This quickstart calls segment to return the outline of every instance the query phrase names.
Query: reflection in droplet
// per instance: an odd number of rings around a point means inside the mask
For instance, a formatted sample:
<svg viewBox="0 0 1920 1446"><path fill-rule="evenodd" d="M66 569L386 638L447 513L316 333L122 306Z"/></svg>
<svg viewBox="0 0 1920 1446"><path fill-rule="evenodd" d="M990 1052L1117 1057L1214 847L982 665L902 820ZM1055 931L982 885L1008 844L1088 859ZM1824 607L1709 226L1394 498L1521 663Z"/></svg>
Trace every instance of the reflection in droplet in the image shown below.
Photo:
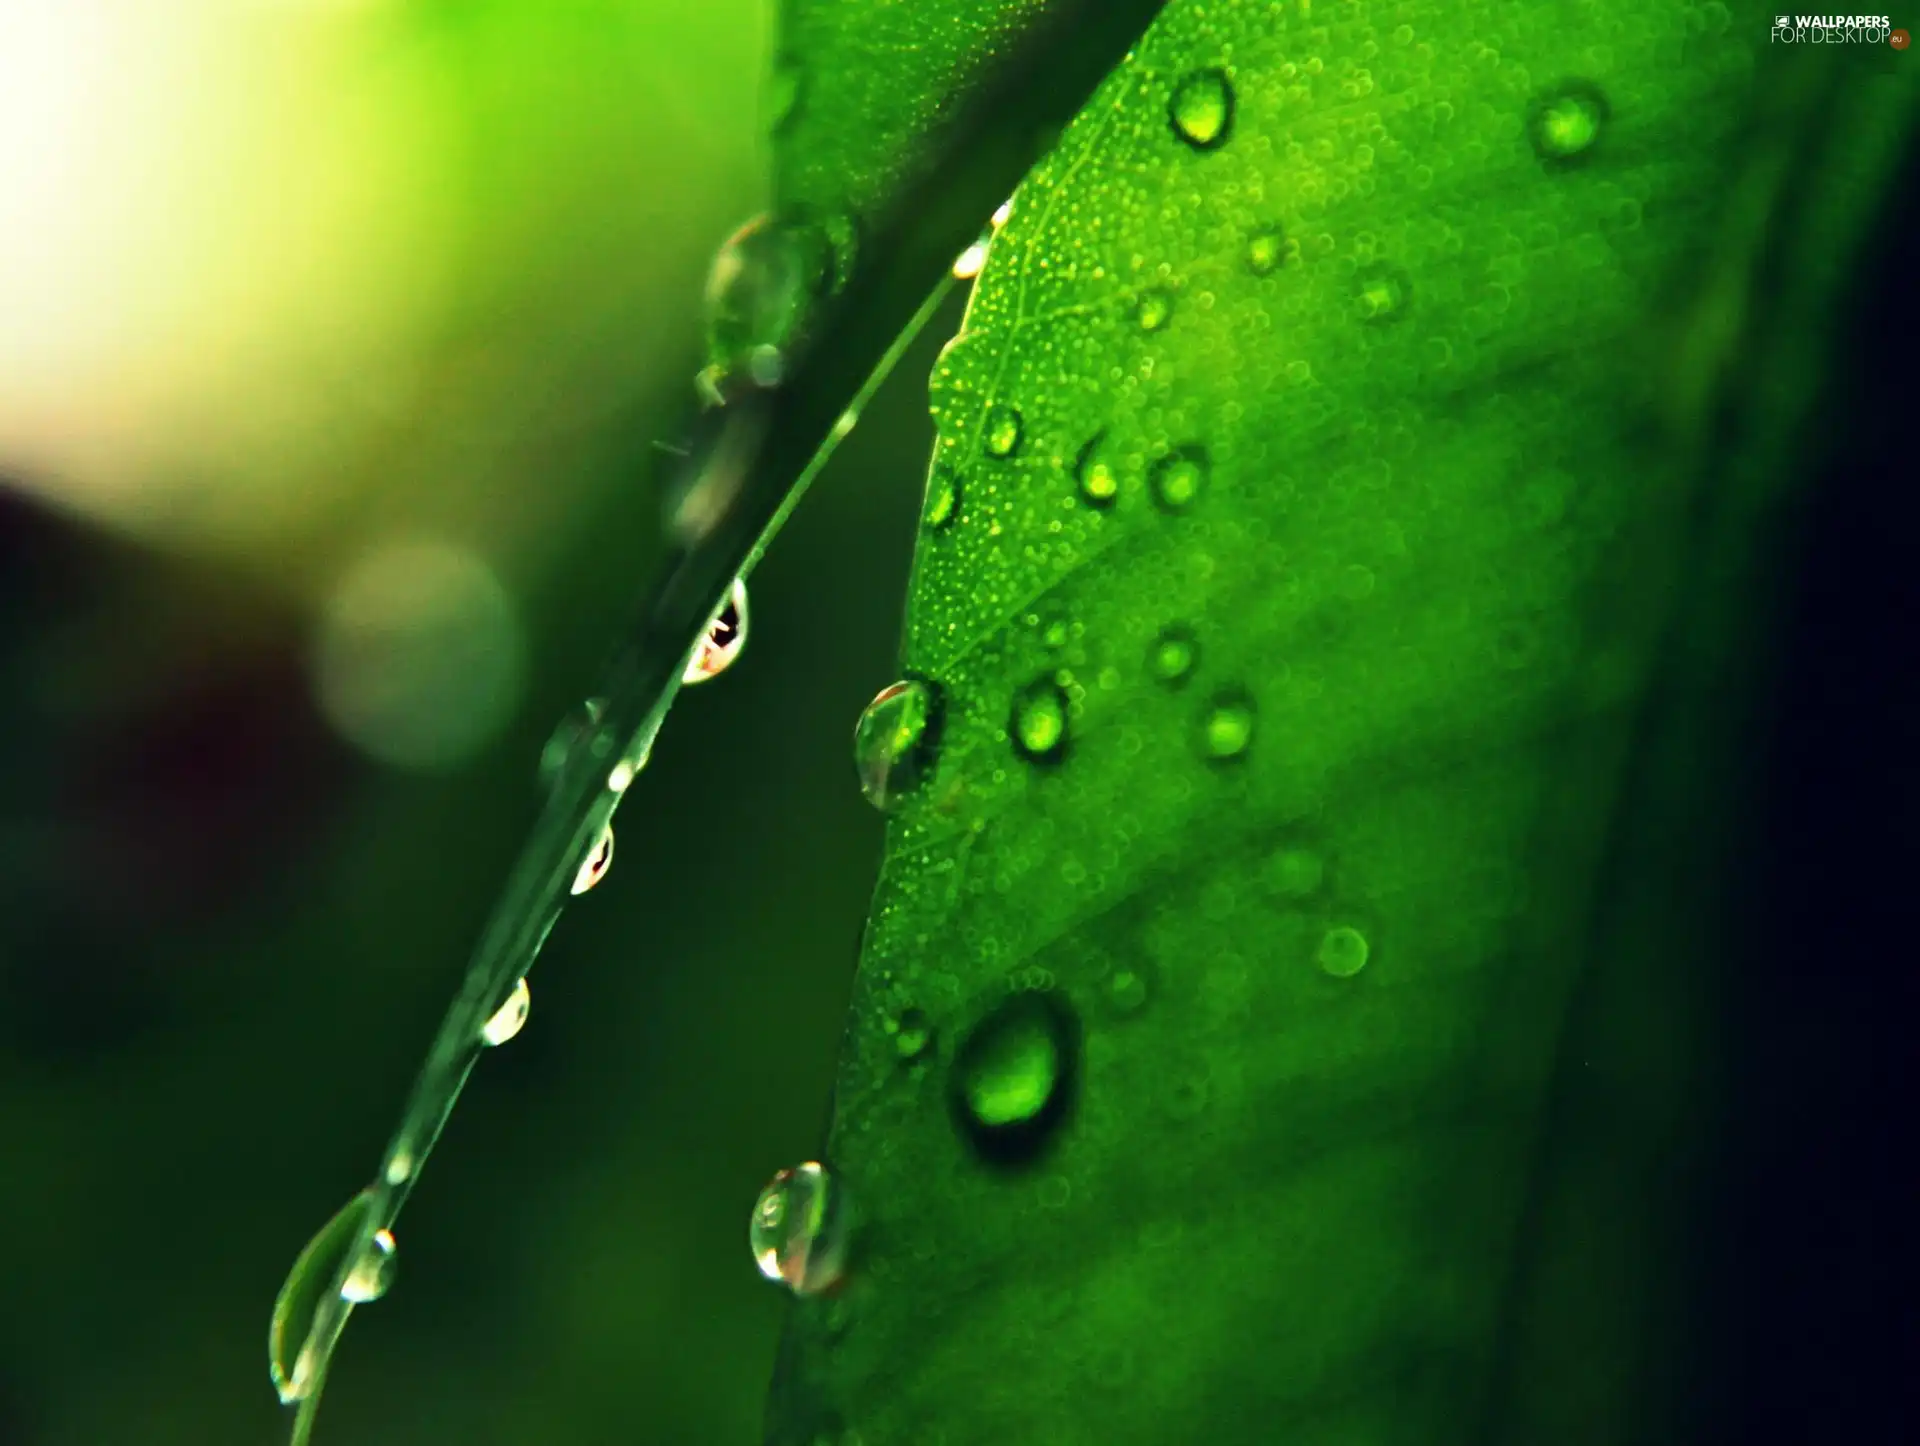
<svg viewBox="0 0 1920 1446"><path fill-rule="evenodd" d="M776 1174L756 1199L750 1222L749 1245L756 1264L766 1279L782 1283L798 1295L815 1295L839 1281L844 1266L849 1216L837 1181L817 1162L809 1162Z"/></svg>
<svg viewBox="0 0 1920 1446"><path fill-rule="evenodd" d="M1326 931L1318 950L1317 959L1320 968L1329 975L1342 978L1350 977L1361 971L1368 961L1370 951L1367 939L1358 929L1348 926L1337 926Z"/></svg>
<svg viewBox="0 0 1920 1446"><path fill-rule="evenodd" d="M603 828L597 840L581 864L572 883L570 892L576 896L585 893L604 878L610 866L614 845L613 827L609 824Z"/></svg>
<svg viewBox="0 0 1920 1446"><path fill-rule="evenodd" d="M1250 746L1255 726L1255 709L1252 697L1241 689L1229 689L1213 696L1201 717L1198 742L1202 755L1212 762L1226 762L1243 758Z"/></svg>
<svg viewBox="0 0 1920 1446"><path fill-rule="evenodd" d="M727 596L690 657L683 675L683 683L696 684L714 678L731 666L744 648L748 629L748 599L744 580L736 578L731 585Z"/></svg>
<svg viewBox="0 0 1920 1446"><path fill-rule="evenodd" d="M1176 135L1191 147L1200 150L1211 150L1223 145L1231 133L1235 101L1234 91L1224 72L1216 68L1193 72L1178 83L1169 104L1169 120Z"/></svg>
<svg viewBox="0 0 1920 1446"><path fill-rule="evenodd" d="M1167 454L1154 463L1149 479L1151 493L1162 510L1171 513L1181 512L1191 507L1203 491L1210 472L1210 464L1207 451L1196 444L1189 444Z"/></svg>
<svg viewBox="0 0 1920 1446"><path fill-rule="evenodd" d="M1018 450L1023 439L1024 424L1020 412L1011 406L995 405L987 414L983 439L984 450L991 457L1002 459L1009 457Z"/></svg>
<svg viewBox="0 0 1920 1446"><path fill-rule="evenodd" d="M1180 625L1171 625L1161 630L1149 647L1147 657L1148 672L1158 681L1170 687L1179 687L1190 677L1199 660L1199 650L1196 638L1190 629Z"/></svg>
<svg viewBox="0 0 1920 1446"><path fill-rule="evenodd" d="M1085 503L1097 509L1104 509L1113 505L1119 490L1118 473L1105 451L1106 432L1098 432L1084 444L1075 461L1074 474L1078 494Z"/></svg>
<svg viewBox="0 0 1920 1446"><path fill-rule="evenodd" d="M1033 680L1014 696L1008 728L1015 751L1030 762L1051 763L1063 757L1067 746L1069 707L1065 692L1050 674Z"/></svg>
<svg viewBox="0 0 1920 1446"><path fill-rule="evenodd" d="M884 688L863 711L854 730L854 758L862 792L877 808L889 812L924 783L935 760L942 717L942 695L935 684L911 677Z"/></svg>
<svg viewBox="0 0 1920 1446"><path fill-rule="evenodd" d="M481 1028L481 1039L487 1046L498 1046L511 1040L521 1031L529 1015L531 1002L530 989L526 979L521 977L508 997Z"/></svg>

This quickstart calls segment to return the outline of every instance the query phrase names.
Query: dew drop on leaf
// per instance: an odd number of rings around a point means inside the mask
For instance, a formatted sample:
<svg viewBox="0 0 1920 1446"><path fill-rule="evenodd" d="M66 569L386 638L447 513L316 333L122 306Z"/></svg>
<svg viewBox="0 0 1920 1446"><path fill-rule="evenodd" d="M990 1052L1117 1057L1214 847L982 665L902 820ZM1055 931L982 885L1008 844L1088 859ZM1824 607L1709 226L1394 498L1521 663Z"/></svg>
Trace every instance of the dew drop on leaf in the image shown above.
<svg viewBox="0 0 1920 1446"><path fill-rule="evenodd" d="M927 529L936 532L946 531L955 523L959 512L961 499L961 481L955 470L944 464L938 464L929 477L924 519Z"/></svg>
<svg viewBox="0 0 1920 1446"><path fill-rule="evenodd" d="M488 1046L497 1046L512 1040L523 1028L530 1012L531 996L527 981L523 976L516 983L508 997L481 1028L481 1041Z"/></svg>
<svg viewBox="0 0 1920 1446"><path fill-rule="evenodd" d="M1008 405L996 405L989 410L986 417L983 445L988 456L1001 459L1012 456L1019 448L1023 439L1024 423L1019 411Z"/></svg>
<svg viewBox="0 0 1920 1446"><path fill-rule="evenodd" d="M1068 702L1064 691L1051 676L1041 676L1023 687L1014 697L1009 723L1009 734L1016 752L1031 762L1052 763L1064 756L1068 739Z"/></svg>
<svg viewBox="0 0 1920 1446"><path fill-rule="evenodd" d="M371 1193L363 1191L331 1218L301 1250L276 1297L269 1326L269 1362L271 1379L282 1404L300 1401L310 1393L346 1321L346 1307L379 1299L391 1285L395 1261L394 1240L389 1232L377 1231L365 1254L346 1270L336 1296L335 1278L340 1278L349 1253L357 1248L371 1205Z"/></svg>
<svg viewBox="0 0 1920 1446"><path fill-rule="evenodd" d="M901 1012L893 1022L893 1036L896 1053L902 1061L912 1062L924 1057L931 1047L933 1035L931 1021L921 1009L909 1007Z"/></svg>
<svg viewBox="0 0 1920 1446"><path fill-rule="evenodd" d="M1062 998L1052 991L1021 992L1001 1004L976 1025L957 1051L952 1068L952 1098L957 1120L982 1156L997 1163L1025 1163L1055 1134L1070 1104L1077 1072L1078 1027Z"/></svg>
<svg viewBox="0 0 1920 1446"><path fill-rule="evenodd" d="M1590 82L1575 79L1558 85L1536 96L1529 106L1527 121L1528 136L1539 159L1551 166L1564 166L1582 162L1590 156L1609 117L1609 106L1602 91Z"/></svg>
<svg viewBox="0 0 1920 1446"><path fill-rule="evenodd" d="M1337 926L1327 930L1318 948L1317 961L1322 971L1332 976L1342 978L1350 977L1361 971L1369 960L1369 943L1362 932L1350 926Z"/></svg>
<svg viewBox="0 0 1920 1446"><path fill-rule="evenodd" d="M730 586L728 595L691 655L683 675L684 684L697 684L718 676L736 660L745 645L748 627L748 599L744 581L736 578Z"/></svg>
<svg viewBox="0 0 1920 1446"><path fill-rule="evenodd" d="M756 1264L765 1278L783 1284L797 1295L814 1295L838 1282L845 1262L848 1218L841 1187L824 1166L814 1161L777 1173L757 1197L750 1220L749 1245Z"/></svg>
<svg viewBox="0 0 1920 1446"><path fill-rule="evenodd" d="M943 700L937 684L911 677L881 690L862 712L854 731L854 758L862 794L881 811L891 811L924 783L932 768L937 751Z"/></svg>
<svg viewBox="0 0 1920 1446"><path fill-rule="evenodd" d="M1176 136L1197 150L1211 150L1223 145L1231 133L1235 102L1233 87L1222 70L1207 69L1190 73L1175 86L1169 106L1169 119Z"/></svg>
<svg viewBox="0 0 1920 1446"><path fill-rule="evenodd" d="M1353 293L1355 314L1362 321L1375 324L1387 323L1400 319L1405 313L1410 296L1411 286L1404 274L1395 268L1382 264L1373 264L1361 269L1355 276Z"/></svg>
<svg viewBox="0 0 1920 1446"><path fill-rule="evenodd" d="M1074 473L1078 494L1083 502L1097 509L1106 509L1114 503L1119 490L1118 473L1103 449L1107 433L1103 431L1095 434L1081 449L1076 459Z"/></svg>
<svg viewBox="0 0 1920 1446"><path fill-rule="evenodd" d="M1237 760L1245 756L1253 737L1256 715L1252 697L1242 690L1232 689L1215 695L1209 702L1201 718L1199 730L1199 745L1202 755L1210 761L1225 762Z"/></svg>
<svg viewBox="0 0 1920 1446"><path fill-rule="evenodd" d="M1163 288L1150 288L1139 295L1134 308L1134 320L1143 331L1156 332L1165 328L1171 320L1173 312L1173 298L1171 292Z"/></svg>
<svg viewBox="0 0 1920 1446"><path fill-rule="evenodd" d="M570 892L577 896L585 893L604 878L610 866L614 845L613 827L609 824L604 828L580 866L572 883Z"/></svg>
<svg viewBox="0 0 1920 1446"><path fill-rule="evenodd" d="M1285 236L1282 228L1276 224L1258 228L1248 235L1245 256L1247 267L1254 275L1264 277L1279 269L1285 259Z"/></svg>
<svg viewBox="0 0 1920 1446"><path fill-rule="evenodd" d="M1161 630L1149 646L1146 667L1155 680L1171 688L1183 685L1197 666L1199 655L1197 640L1191 630L1181 625L1171 625Z"/></svg>
<svg viewBox="0 0 1920 1446"><path fill-rule="evenodd" d="M1177 513L1185 511L1198 499L1206 484L1210 470L1209 458L1204 449L1196 445L1188 445L1169 453L1154 464L1149 477L1150 489L1155 501L1164 512Z"/></svg>

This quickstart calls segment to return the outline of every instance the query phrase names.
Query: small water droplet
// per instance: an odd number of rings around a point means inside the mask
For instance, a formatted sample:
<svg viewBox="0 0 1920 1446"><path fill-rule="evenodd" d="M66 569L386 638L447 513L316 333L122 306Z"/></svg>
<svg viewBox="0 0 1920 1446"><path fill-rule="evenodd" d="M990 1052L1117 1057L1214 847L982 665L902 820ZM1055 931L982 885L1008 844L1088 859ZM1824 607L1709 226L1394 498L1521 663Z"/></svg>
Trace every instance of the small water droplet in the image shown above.
<svg viewBox="0 0 1920 1446"><path fill-rule="evenodd" d="M941 532L950 528L958 517L962 495L960 478L956 470L945 464L939 464L934 467L929 479L924 517L925 524L929 531Z"/></svg>
<svg viewBox="0 0 1920 1446"><path fill-rule="evenodd" d="M1180 625L1172 625L1163 629L1149 646L1147 657L1148 672L1158 681L1170 687L1181 687L1192 674L1199 661L1199 650L1196 638L1190 629Z"/></svg>
<svg viewBox="0 0 1920 1446"><path fill-rule="evenodd" d="M749 1245L756 1264L766 1279L782 1283L797 1295L816 1295L838 1282L844 1266L849 1217L839 1184L819 1162L809 1162L776 1174L758 1196L750 1220Z"/></svg>
<svg viewBox="0 0 1920 1446"><path fill-rule="evenodd" d="M1118 472L1104 451L1105 431L1098 432L1084 444L1075 460L1074 473L1078 495L1087 505L1103 510L1112 506L1119 492Z"/></svg>
<svg viewBox="0 0 1920 1446"><path fill-rule="evenodd" d="M959 1123L982 1155L996 1163L1023 1163L1033 1158L1056 1132L1070 1106L1078 1072L1078 1024L1060 996L1053 991L1021 992L1003 1002L971 1031L955 1056L952 1079L954 1108Z"/></svg>
<svg viewBox="0 0 1920 1446"><path fill-rule="evenodd" d="M911 1007L902 1011L895 1021L894 1040L896 1052L901 1060L909 1062L918 1060L925 1056L932 1044L933 1030L929 1017L920 1009Z"/></svg>
<svg viewBox="0 0 1920 1446"><path fill-rule="evenodd" d="M511 1040L521 1031L529 1015L531 1002L530 989L526 980L523 976L517 982L507 998L481 1028L481 1039L487 1046L498 1046Z"/></svg>
<svg viewBox="0 0 1920 1446"><path fill-rule="evenodd" d="M1022 442L1024 425L1022 416L1015 408L1005 405L997 405L989 409L986 417L983 441L984 449L988 456L999 459L1010 457L1018 450Z"/></svg>
<svg viewBox="0 0 1920 1446"><path fill-rule="evenodd" d="M1040 641L1045 648L1055 651L1064 648L1071 639L1072 633L1071 625L1065 618L1056 616L1048 619L1040 625L1039 631Z"/></svg>
<svg viewBox="0 0 1920 1446"><path fill-rule="evenodd" d="M825 289L831 266L829 241L820 227L799 220L762 215L744 224L720 246L709 269L706 297L710 387L716 395L724 396L731 378L783 371L785 355L799 339L818 296Z"/></svg>
<svg viewBox="0 0 1920 1446"><path fill-rule="evenodd" d="M1008 729L1015 751L1030 762L1055 763L1065 755L1068 739L1069 706L1065 692L1050 674L1033 680L1014 695Z"/></svg>
<svg viewBox="0 0 1920 1446"><path fill-rule="evenodd" d="M1196 150L1211 150L1223 145L1230 135L1234 116L1235 98L1232 86L1224 72L1218 69L1208 69L1190 73L1176 85L1169 104L1169 119L1176 136Z"/></svg>
<svg viewBox="0 0 1920 1446"><path fill-rule="evenodd" d="M1588 80L1569 80L1538 94L1528 106L1527 131L1538 158L1551 167L1565 167L1589 160L1611 113L1603 92Z"/></svg>
<svg viewBox="0 0 1920 1446"><path fill-rule="evenodd" d="M404 1147L395 1153L387 1164L384 1175L387 1185L397 1186L405 1183L412 1175L414 1164L414 1157L411 1150Z"/></svg>
<svg viewBox="0 0 1920 1446"><path fill-rule="evenodd" d="M391 1287L397 1263L396 1241L390 1231L383 1229L374 1233L367 1249L348 1273L339 1289L342 1299L353 1304L363 1304L381 1299Z"/></svg>
<svg viewBox="0 0 1920 1446"><path fill-rule="evenodd" d="M1248 237L1246 249L1246 264L1254 275L1264 277L1279 269L1286 259L1286 243L1284 229L1276 223L1254 230Z"/></svg>
<svg viewBox="0 0 1920 1446"><path fill-rule="evenodd" d="M924 783L936 758L943 711L943 696L935 683L910 677L881 690L863 711L854 730L854 761L864 797L883 811L892 810Z"/></svg>
<svg viewBox="0 0 1920 1446"><path fill-rule="evenodd" d="M1317 960L1320 968L1329 975L1341 978L1351 977L1361 971L1369 960L1369 943L1361 931L1350 926L1337 926L1327 930L1318 949Z"/></svg>
<svg viewBox="0 0 1920 1446"><path fill-rule="evenodd" d="M576 896L585 893L604 878L610 866L614 845L613 827L609 823L602 830L596 842L580 865L569 891Z"/></svg>
<svg viewBox="0 0 1920 1446"><path fill-rule="evenodd" d="M1361 321L1373 324L1383 324L1398 320L1406 313L1412 287L1403 272L1384 264L1371 264L1356 273L1353 292L1355 314Z"/></svg>
<svg viewBox="0 0 1920 1446"><path fill-rule="evenodd" d="M1165 328L1172 318L1174 303L1172 293L1164 288L1150 288L1139 295L1134 308L1134 320L1141 329L1148 332L1156 332Z"/></svg>
<svg viewBox="0 0 1920 1446"><path fill-rule="evenodd" d="M993 232L991 227L963 251L953 264L952 273L956 279L971 280L978 276L988 259Z"/></svg>
<svg viewBox="0 0 1920 1446"><path fill-rule="evenodd" d="M1103 980L1103 993L1110 1011L1121 1018L1138 1012L1146 1004L1150 989L1145 975L1138 969L1128 966L1117 966Z"/></svg>
<svg viewBox="0 0 1920 1446"><path fill-rule="evenodd" d="M697 684L718 676L734 663L745 646L748 628L748 600L745 582L737 577L731 585L727 596L690 657L683 675L683 684Z"/></svg>
<svg viewBox="0 0 1920 1446"><path fill-rule="evenodd" d="M345 1324L349 1306L380 1298L391 1283L394 1252L391 1234L380 1230L369 1248L342 1277L350 1252L358 1250L372 1201L371 1192L363 1191L332 1217L303 1247L276 1296L269 1325L269 1374L281 1402L291 1404L308 1396Z"/></svg>
<svg viewBox="0 0 1920 1446"><path fill-rule="evenodd" d="M1210 473L1210 462L1207 452L1199 445L1189 444L1167 454L1154 463L1149 479L1151 493L1162 510L1171 513L1179 513L1191 507L1204 489Z"/></svg>
<svg viewBox="0 0 1920 1446"><path fill-rule="evenodd" d="M1241 689L1229 689L1213 696L1202 715L1199 730L1199 747L1204 757L1216 763L1244 758L1253 737L1256 713L1252 697Z"/></svg>

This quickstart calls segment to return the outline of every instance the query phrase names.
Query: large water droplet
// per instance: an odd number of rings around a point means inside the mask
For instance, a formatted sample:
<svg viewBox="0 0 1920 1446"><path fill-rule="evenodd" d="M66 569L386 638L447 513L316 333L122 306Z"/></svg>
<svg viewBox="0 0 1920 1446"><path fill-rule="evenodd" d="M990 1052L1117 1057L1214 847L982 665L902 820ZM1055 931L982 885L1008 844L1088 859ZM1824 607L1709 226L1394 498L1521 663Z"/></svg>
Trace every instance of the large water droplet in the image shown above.
<svg viewBox="0 0 1920 1446"><path fill-rule="evenodd" d="M683 684L696 684L714 678L731 666L744 648L748 627L748 600L745 582L737 577L731 585L727 596L690 657L683 675Z"/></svg>
<svg viewBox="0 0 1920 1446"><path fill-rule="evenodd" d="M1254 275L1264 277L1279 269L1286 259L1286 243L1283 228L1276 223L1255 230L1249 234L1246 245L1246 264Z"/></svg>
<svg viewBox="0 0 1920 1446"><path fill-rule="evenodd" d="M1061 997L1052 991L1023 992L1002 1003L973 1029L954 1056L951 1097L958 1122L981 1154L996 1163L1014 1164L1031 1160L1057 1131L1070 1106L1077 1076L1079 1037L1077 1022Z"/></svg>
<svg viewBox="0 0 1920 1446"><path fill-rule="evenodd" d="M1159 683L1175 688L1182 686L1192 674L1199 661L1198 643L1192 631L1182 625L1170 625L1162 630L1149 645L1147 656L1148 671Z"/></svg>
<svg viewBox="0 0 1920 1446"><path fill-rule="evenodd" d="M1008 728L1011 740L1017 753L1033 763L1055 763L1065 755L1068 739L1069 704L1064 691L1052 676L1043 676L1032 681L1014 695Z"/></svg>
<svg viewBox="0 0 1920 1446"><path fill-rule="evenodd" d="M523 1028L530 1012L531 996L527 981L523 976L517 982L508 997L481 1028L481 1041L488 1046L497 1046L512 1040Z"/></svg>
<svg viewBox="0 0 1920 1446"><path fill-rule="evenodd" d="M829 240L819 227L801 221L762 215L746 223L724 242L711 263L706 291L709 362L717 390L724 396L731 378L749 377L760 386L777 385L785 371L787 357L808 322L814 301L825 290L832 263Z"/></svg>
<svg viewBox="0 0 1920 1446"><path fill-rule="evenodd" d="M1538 94L1529 105L1527 123L1529 139L1540 159L1549 166L1564 167L1580 163L1590 158L1611 112L1603 92L1589 81L1571 79Z"/></svg>
<svg viewBox="0 0 1920 1446"><path fill-rule="evenodd" d="M936 464L929 478L924 518L927 529L936 532L946 531L956 522L959 513L962 495L960 478L955 469L945 464Z"/></svg>
<svg viewBox="0 0 1920 1446"><path fill-rule="evenodd" d="M777 1174L761 1192L753 1208L749 1236L750 1250L764 1277L784 1284L796 1294L812 1296L837 1283L844 1268L849 1216L838 1182L817 1162L809 1162Z"/></svg>
<svg viewBox="0 0 1920 1446"><path fill-rule="evenodd" d="M1201 717L1198 738L1199 748L1204 757L1213 762L1228 762L1243 758L1249 749L1254 732L1256 713L1252 697L1241 689L1229 689L1213 696Z"/></svg>
<svg viewBox="0 0 1920 1446"><path fill-rule="evenodd" d="M316 1233L299 1254L275 1299L269 1326L269 1367L274 1387L282 1403L296 1403L310 1393L345 1324L349 1306L379 1299L391 1285L395 1260L393 1237L384 1230L376 1233L366 1251L348 1267L348 1254L358 1248L371 1204L371 1193L364 1191L353 1198Z"/></svg>
<svg viewBox="0 0 1920 1446"><path fill-rule="evenodd" d="M1138 296L1134 309L1134 320L1141 329L1148 332L1156 332L1165 328L1173 316L1174 300L1171 292L1163 288L1149 288Z"/></svg>
<svg viewBox="0 0 1920 1446"><path fill-rule="evenodd" d="M988 456L999 459L1010 457L1019 449L1024 436L1024 421L1019 411L1008 405L997 405L989 409L985 421L983 447Z"/></svg>
<svg viewBox="0 0 1920 1446"><path fill-rule="evenodd" d="M1210 473L1210 460L1205 449L1195 444L1189 444L1167 454L1153 464L1149 479L1151 493L1162 510L1171 513L1183 512L1192 506L1204 489Z"/></svg>
<svg viewBox="0 0 1920 1446"><path fill-rule="evenodd" d="M1104 446L1107 434L1102 430L1087 441L1076 458L1074 473L1077 491L1081 499L1090 506L1103 510L1112 506L1118 495L1119 479L1117 470L1107 455Z"/></svg>
<svg viewBox="0 0 1920 1446"><path fill-rule="evenodd" d="M1197 150L1211 150L1223 145L1230 135L1234 116L1235 98L1233 87L1222 70L1208 69L1191 73L1178 83L1169 103L1169 119L1175 134L1183 141Z"/></svg>
<svg viewBox="0 0 1920 1446"><path fill-rule="evenodd" d="M1403 272L1382 262L1361 268L1355 275L1353 291L1355 313L1360 320L1373 324L1383 324L1399 320L1405 313L1410 299L1411 285Z"/></svg>
<svg viewBox="0 0 1920 1446"><path fill-rule="evenodd" d="M571 893L576 896L585 893L603 879L610 867L614 844L613 828L609 824L602 829L598 838L579 867L570 889Z"/></svg>
<svg viewBox="0 0 1920 1446"><path fill-rule="evenodd" d="M925 782L936 756L943 709L942 693L934 683L910 677L880 691L861 714L854 732L854 756L862 793L878 808L888 812Z"/></svg>
<svg viewBox="0 0 1920 1446"><path fill-rule="evenodd" d="M1318 965L1326 974L1341 978L1351 977L1361 971L1368 961L1370 951L1368 941L1359 929L1348 926L1337 926L1327 930L1320 944L1317 956Z"/></svg>

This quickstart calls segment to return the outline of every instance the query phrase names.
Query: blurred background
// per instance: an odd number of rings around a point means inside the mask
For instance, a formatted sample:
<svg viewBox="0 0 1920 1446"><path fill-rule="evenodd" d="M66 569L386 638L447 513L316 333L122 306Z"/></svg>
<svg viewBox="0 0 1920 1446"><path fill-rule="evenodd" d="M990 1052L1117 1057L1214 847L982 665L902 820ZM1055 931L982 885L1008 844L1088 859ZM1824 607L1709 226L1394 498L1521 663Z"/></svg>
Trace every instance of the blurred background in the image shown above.
<svg viewBox="0 0 1920 1446"><path fill-rule="evenodd" d="M536 810L536 754L556 719L581 697L656 565L657 463L687 418L708 256L765 193L760 87L770 41L768 0L169 0L0 0L0 1103L0 1446L266 1446L288 1428L266 1378L267 1311L299 1247L369 1176L494 893ZM526 1032L482 1062L401 1224L397 1288L354 1318L329 1383L318 1443L753 1442L784 1305L747 1256L747 1211L765 1178L818 1148L846 994L882 836L848 758L853 719L890 676L929 428L923 391L939 325L898 372L753 579L751 641L732 672L684 695L625 809L610 879L567 914L542 958Z"/></svg>

